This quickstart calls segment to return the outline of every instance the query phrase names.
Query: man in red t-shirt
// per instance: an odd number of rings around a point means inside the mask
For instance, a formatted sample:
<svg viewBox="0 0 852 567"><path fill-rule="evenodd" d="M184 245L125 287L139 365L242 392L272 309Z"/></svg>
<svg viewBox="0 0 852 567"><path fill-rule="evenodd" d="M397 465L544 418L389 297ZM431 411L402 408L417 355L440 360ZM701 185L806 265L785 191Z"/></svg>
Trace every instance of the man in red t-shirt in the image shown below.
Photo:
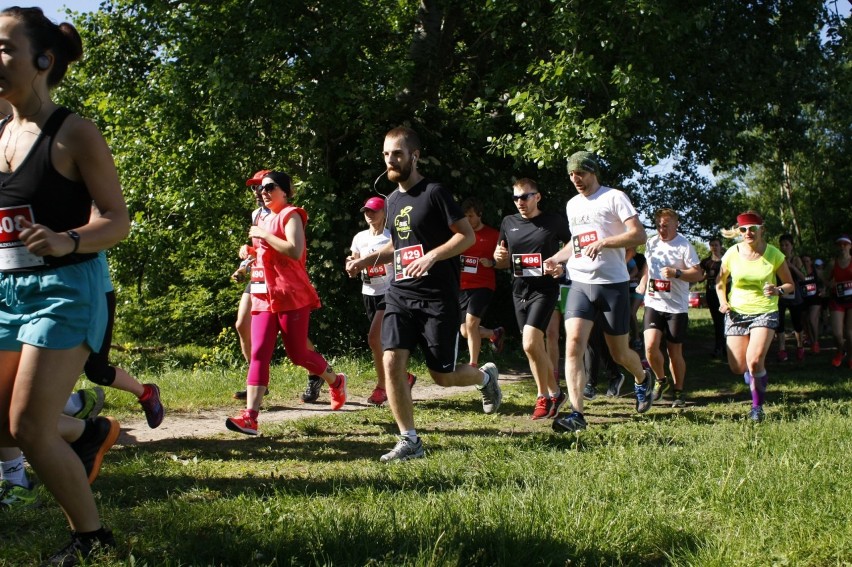
<svg viewBox="0 0 852 567"><path fill-rule="evenodd" d="M464 319L460 328L462 336L467 340L470 356L470 364L477 368L482 339L488 338L495 352L501 352L503 347L504 331L502 327L488 329L479 324L493 296L496 285L493 254L496 247L499 234L497 230L482 223L481 219L483 207L477 198L468 198L462 204L461 208L474 231L476 242L460 255L461 269L459 304Z"/></svg>

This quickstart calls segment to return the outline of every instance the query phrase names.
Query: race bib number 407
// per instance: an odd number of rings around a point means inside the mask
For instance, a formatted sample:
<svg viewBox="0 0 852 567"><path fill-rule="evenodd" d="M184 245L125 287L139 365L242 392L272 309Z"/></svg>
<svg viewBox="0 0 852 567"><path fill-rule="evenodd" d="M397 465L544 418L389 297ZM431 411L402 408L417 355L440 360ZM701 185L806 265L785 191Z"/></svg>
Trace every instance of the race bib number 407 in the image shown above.
<svg viewBox="0 0 852 567"><path fill-rule="evenodd" d="M394 251L394 275L395 281L400 281L413 278L409 276L406 269L411 263L422 257L424 253L422 245L419 244L402 248ZM428 271L422 275L428 275Z"/></svg>
<svg viewBox="0 0 852 567"><path fill-rule="evenodd" d="M21 218L34 223L34 217L30 205L0 208L0 270L12 270L45 265L44 259L29 252L24 244L20 239L20 232L24 229L21 225Z"/></svg>

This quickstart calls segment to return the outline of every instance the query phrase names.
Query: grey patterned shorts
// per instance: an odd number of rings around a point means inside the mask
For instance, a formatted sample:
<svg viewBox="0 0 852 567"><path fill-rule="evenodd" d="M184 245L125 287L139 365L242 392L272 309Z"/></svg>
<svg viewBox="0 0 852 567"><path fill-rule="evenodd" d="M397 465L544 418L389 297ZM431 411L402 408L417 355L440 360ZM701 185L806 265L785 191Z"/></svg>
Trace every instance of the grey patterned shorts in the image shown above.
<svg viewBox="0 0 852 567"><path fill-rule="evenodd" d="M725 336L744 336L749 335L752 328L761 327L776 329L779 323L779 315L778 311L758 314L740 314L729 310L725 315Z"/></svg>

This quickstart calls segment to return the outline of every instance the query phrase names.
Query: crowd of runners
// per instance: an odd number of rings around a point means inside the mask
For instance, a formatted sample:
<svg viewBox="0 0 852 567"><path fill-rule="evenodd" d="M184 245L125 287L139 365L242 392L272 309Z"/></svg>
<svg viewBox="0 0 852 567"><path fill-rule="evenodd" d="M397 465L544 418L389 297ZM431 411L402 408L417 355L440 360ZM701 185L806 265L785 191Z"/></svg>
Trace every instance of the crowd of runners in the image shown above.
<svg viewBox="0 0 852 567"><path fill-rule="evenodd" d="M618 397L627 377L632 377L636 412L645 413L673 385L672 407L684 408L686 363L682 345L687 332L690 285L705 280L714 324L714 356L724 357L752 390L751 420L762 421L769 377L765 358L777 336L778 360L787 360L785 318L790 315L797 359L819 351L824 309L838 348L831 364L852 366L852 271L849 236L836 238L837 253L828 266L808 255L796 255L790 235L781 236L778 248L768 243L762 215L746 210L721 235L737 242L725 252L720 238L710 240L710 255L701 262L692 244L678 232L679 212L666 207L653 212L655 232L650 238L626 193L602 184L601 163L595 154L582 150L568 157L567 173L575 191L546 211L537 181L523 177L512 182L512 200L517 210L493 228L483 223L483 205L473 198L458 205L449 188L417 171L422 148L416 131L402 126L387 132L383 147L385 174L396 187L389 196L369 196L361 209L368 228L355 235L343 268L350 277L359 278L377 381L367 403L389 406L399 431L395 445L379 457L382 462L406 461L426 454L416 427L412 391L417 379L408 369L412 352L420 348L431 379L440 386L470 386L480 393L484 414L499 412L503 396L495 363L479 364L483 341L499 353L507 337L503 327L486 328L482 321L495 293L495 270L508 270L512 278L512 300L521 342L537 391L529 406L532 420L551 419L553 431L573 433L588 428L583 401L594 397L599 379L607 378L607 395ZM24 457L67 515L71 542L47 561L54 565L75 565L98 550L115 545L112 533L102 525L90 487L120 430L117 420L101 416L105 385L135 394L151 428L159 427L165 414L157 384L143 384L108 361L116 303L104 252L129 233L129 219L112 156L97 127L51 101L51 91L82 53L82 41L72 25L51 23L38 8L11 8L0 12L4 73L0 93L8 116L0 122L0 224L3 228L0 268L0 508L32 505L37 499L35 482L26 471ZM306 271L308 212L292 203L294 183L284 171L260 170L247 181L258 199L246 245L238 250L242 262L232 278L247 284L238 309L237 328L248 369L245 390L234 393L247 407L224 423L228 430L256 436L262 399L269 391L270 363L279 333L289 359L309 373L302 401L315 402L326 383L332 411L347 404L347 376L334 371L308 338L310 315L322 303ZM564 330L565 390L559 382L560 332ZM71 392L83 371L97 387ZM459 341L467 341L469 362L459 362ZM635 317L642 302L645 307L641 326Z"/></svg>

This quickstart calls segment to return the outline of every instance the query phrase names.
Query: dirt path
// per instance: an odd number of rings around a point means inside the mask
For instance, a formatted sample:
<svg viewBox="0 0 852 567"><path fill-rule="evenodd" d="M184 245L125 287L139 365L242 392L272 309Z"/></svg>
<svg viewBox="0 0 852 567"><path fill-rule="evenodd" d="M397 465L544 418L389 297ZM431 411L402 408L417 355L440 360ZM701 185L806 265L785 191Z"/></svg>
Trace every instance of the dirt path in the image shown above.
<svg viewBox="0 0 852 567"><path fill-rule="evenodd" d="M188 438L208 438L222 433L233 434L225 429L225 419L236 412L234 407L224 407L197 413L180 413L167 411L165 419L158 429L150 429L144 419L134 419L121 421L121 434L117 442L120 446L167 439ZM327 403L305 404L295 401L290 404L276 404L273 410L262 412L262 423L272 423L320 416L332 413ZM418 381L412 393L415 402L450 397L472 391L472 387L440 387L427 378ZM504 384L531 379L531 375L512 372L500 375L499 383ZM354 398L345 405L341 411L361 411L370 407L363 398Z"/></svg>

